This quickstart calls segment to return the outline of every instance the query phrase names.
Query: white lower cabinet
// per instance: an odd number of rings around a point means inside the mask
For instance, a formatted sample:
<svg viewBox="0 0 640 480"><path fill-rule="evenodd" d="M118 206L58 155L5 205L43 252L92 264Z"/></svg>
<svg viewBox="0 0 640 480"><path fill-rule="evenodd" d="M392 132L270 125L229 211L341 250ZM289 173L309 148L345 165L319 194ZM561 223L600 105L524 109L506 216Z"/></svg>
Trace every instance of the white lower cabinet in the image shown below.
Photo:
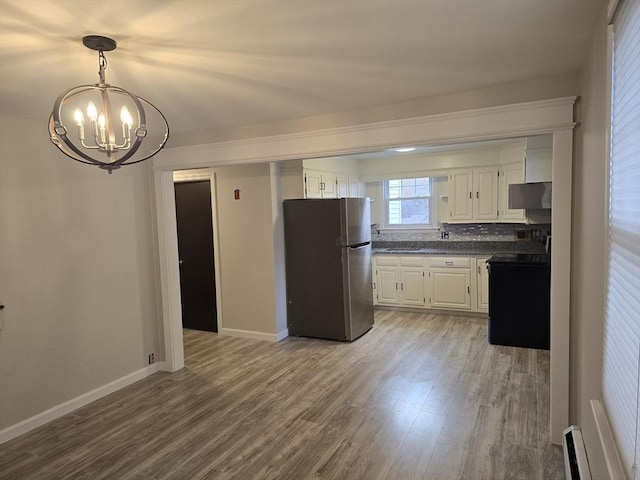
<svg viewBox="0 0 640 480"><path fill-rule="evenodd" d="M399 282L399 272L397 266L380 265L375 268L374 291L374 304L398 305L400 302L400 298L398 286Z"/></svg>
<svg viewBox="0 0 640 480"><path fill-rule="evenodd" d="M488 274L485 262L488 257L441 256L430 257L415 255L408 256L376 255L373 259L373 296L375 305L404 306L461 311L488 312Z"/></svg>
<svg viewBox="0 0 640 480"><path fill-rule="evenodd" d="M418 256L409 256L405 257L381 255L374 257L374 296L374 304L385 305L399 305L425 307L425 280L424 257Z"/></svg>
<svg viewBox="0 0 640 480"><path fill-rule="evenodd" d="M476 258L476 306L475 310L481 312L488 312L489 301L488 294L489 293L488 284L489 279L486 261L489 257L484 257L482 258Z"/></svg>
<svg viewBox="0 0 640 480"><path fill-rule="evenodd" d="M424 267L406 266L400 266L401 288L401 304L415 306L425 306L424 281Z"/></svg>
<svg viewBox="0 0 640 480"><path fill-rule="evenodd" d="M470 260L468 257L446 257L430 257L429 262L429 307L439 309L471 310L471 283Z"/></svg>

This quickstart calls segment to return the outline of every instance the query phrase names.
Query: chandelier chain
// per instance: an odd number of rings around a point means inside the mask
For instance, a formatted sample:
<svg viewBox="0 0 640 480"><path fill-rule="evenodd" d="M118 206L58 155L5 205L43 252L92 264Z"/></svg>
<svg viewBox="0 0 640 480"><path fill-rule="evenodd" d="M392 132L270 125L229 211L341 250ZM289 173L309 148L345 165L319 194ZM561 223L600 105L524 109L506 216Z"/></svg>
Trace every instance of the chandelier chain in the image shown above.
<svg viewBox="0 0 640 480"><path fill-rule="evenodd" d="M107 67L107 61L105 56L104 55L103 51L99 51L99 76L101 85L106 83L105 78L105 71Z"/></svg>

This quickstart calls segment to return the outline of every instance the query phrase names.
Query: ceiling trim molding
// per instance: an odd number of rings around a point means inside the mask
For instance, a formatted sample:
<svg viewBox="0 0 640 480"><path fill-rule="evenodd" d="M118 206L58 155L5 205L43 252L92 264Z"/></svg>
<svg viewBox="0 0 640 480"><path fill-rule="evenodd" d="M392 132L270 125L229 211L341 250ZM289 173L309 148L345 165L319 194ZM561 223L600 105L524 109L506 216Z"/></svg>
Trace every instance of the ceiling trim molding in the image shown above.
<svg viewBox="0 0 640 480"><path fill-rule="evenodd" d="M471 141L548 133L564 129L573 129L575 125L573 118L573 106L577 97L573 96L546 100L482 108L478 109L320 130L182 147L166 148L153 158L153 167L159 170L170 170L200 168L232 164L253 163L353 154L373 151L409 144L425 145L434 144L450 144L459 141Z"/></svg>

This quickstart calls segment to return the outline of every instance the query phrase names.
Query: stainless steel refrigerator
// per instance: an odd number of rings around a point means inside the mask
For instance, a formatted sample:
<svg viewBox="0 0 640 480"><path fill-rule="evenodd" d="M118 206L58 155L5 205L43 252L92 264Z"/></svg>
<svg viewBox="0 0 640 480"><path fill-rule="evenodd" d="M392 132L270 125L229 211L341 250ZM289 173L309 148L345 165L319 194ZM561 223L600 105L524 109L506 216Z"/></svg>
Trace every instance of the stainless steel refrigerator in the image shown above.
<svg viewBox="0 0 640 480"><path fill-rule="evenodd" d="M369 198L341 198L337 199L293 199L284 201L284 220L286 263L288 329L290 335L349 341L354 340L369 330L373 325L373 310L371 248L370 204Z"/></svg>

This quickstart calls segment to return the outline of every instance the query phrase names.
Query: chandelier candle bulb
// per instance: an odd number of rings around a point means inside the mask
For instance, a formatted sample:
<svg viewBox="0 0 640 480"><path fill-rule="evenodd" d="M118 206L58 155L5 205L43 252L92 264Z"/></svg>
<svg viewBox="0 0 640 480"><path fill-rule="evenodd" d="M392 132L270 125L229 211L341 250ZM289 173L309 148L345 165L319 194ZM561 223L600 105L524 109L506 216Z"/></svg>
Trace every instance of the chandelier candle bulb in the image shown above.
<svg viewBox="0 0 640 480"><path fill-rule="evenodd" d="M100 135L100 142L98 143L105 144L106 142L106 120L104 115L100 114L98 118L99 131Z"/></svg>
<svg viewBox="0 0 640 480"><path fill-rule="evenodd" d="M97 118L97 110L95 104L91 101L90 101L87 106L87 116L88 116L90 120L95 122Z"/></svg>
<svg viewBox="0 0 640 480"><path fill-rule="evenodd" d="M85 140L84 131L84 117L80 109L76 108L74 112L74 116L78 130L78 136L82 144L84 145L84 138Z"/></svg>

